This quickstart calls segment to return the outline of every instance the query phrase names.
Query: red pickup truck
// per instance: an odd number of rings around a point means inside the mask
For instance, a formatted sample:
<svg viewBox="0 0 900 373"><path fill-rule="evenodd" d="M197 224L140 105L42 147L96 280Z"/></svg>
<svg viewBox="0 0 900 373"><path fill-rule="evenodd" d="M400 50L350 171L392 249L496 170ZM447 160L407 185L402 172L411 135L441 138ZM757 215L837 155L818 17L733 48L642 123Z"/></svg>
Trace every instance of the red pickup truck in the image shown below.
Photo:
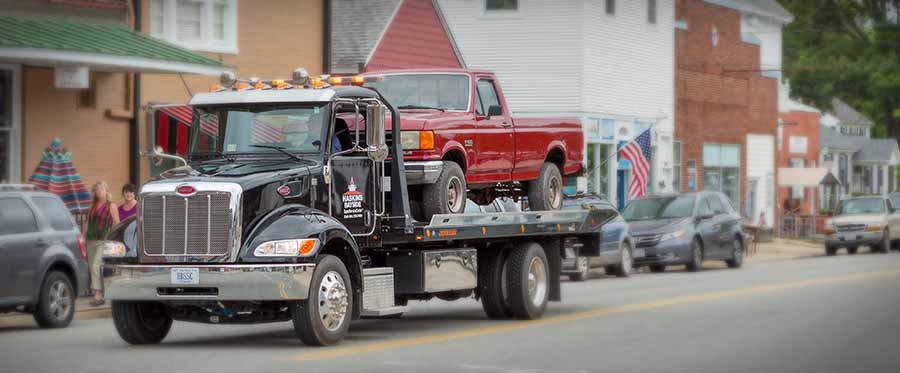
<svg viewBox="0 0 900 373"><path fill-rule="evenodd" d="M562 202L563 177L582 173L583 149L583 132L578 118L553 117L525 118L511 116L497 78L492 72L466 69L418 70L386 71L365 74L381 78L365 85L375 88L401 112L402 141L411 201L420 205L422 218L429 220L433 214L463 213L467 196L480 204L489 204L495 197L526 194L531 210L545 210L560 209Z"/></svg>

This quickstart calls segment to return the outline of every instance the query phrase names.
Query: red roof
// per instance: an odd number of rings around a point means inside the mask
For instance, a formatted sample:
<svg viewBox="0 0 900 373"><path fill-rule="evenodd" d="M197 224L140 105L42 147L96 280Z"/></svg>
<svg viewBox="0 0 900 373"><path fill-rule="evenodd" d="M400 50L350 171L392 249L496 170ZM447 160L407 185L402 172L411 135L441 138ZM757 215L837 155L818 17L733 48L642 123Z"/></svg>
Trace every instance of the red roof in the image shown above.
<svg viewBox="0 0 900 373"><path fill-rule="evenodd" d="M421 68L460 68L461 66L450 39L433 5L432 0L404 0L382 36L365 68L366 72L396 69Z"/></svg>

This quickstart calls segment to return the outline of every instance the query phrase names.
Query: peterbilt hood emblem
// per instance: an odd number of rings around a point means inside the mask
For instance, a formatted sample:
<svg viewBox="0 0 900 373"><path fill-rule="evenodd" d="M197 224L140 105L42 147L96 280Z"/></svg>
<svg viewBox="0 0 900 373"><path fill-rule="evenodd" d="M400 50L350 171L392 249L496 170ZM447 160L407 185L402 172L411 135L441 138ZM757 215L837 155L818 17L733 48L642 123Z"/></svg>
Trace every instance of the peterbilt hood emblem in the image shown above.
<svg viewBox="0 0 900 373"><path fill-rule="evenodd" d="M186 184L178 185L175 189L176 194L183 197L189 197L195 194L196 194L196 188L190 185Z"/></svg>

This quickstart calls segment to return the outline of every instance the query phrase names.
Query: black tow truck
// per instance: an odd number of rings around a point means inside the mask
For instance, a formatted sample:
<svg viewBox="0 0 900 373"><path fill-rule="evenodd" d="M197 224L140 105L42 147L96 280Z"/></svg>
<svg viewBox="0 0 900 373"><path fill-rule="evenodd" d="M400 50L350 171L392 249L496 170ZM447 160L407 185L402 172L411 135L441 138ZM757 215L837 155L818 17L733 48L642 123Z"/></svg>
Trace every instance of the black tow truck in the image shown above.
<svg viewBox="0 0 900 373"><path fill-rule="evenodd" d="M299 68L290 80L238 80L228 73L222 76L222 86L209 93L196 94L189 103L193 110L190 150L186 159L152 150L144 154L155 159L169 158L182 163L141 187L138 217L117 226L104 246L104 285L106 298L111 300L114 324L120 336L130 344L157 344L165 338L174 320L224 324L293 321L297 336L308 345L339 344L353 320L363 317L396 317L404 313L408 300L479 298L489 318L537 319L543 315L548 301L560 301L560 255L566 248L579 250L581 255L599 255L598 231L615 213L606 209L438 215L426 223L412 220L403 157L400 139L399 112L375 90L347 83L362 83L367 77L312 78ZM165 107L149 107L151 124Z"/></svg>

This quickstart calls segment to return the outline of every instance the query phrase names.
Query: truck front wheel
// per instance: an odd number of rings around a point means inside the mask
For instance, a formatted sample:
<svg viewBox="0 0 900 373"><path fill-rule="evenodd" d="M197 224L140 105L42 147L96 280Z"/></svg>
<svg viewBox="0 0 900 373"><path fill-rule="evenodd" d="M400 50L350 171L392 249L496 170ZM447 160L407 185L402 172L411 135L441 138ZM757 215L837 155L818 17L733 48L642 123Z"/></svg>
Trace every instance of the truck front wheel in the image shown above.
<svg viewBox="0 0 900 373"><path fill-rule="evenodd" d="M353 292L349 274L344 264L337 257L330 255L320 255L310 283L310 291L307 299L293 303L290 307L295 332L302 342L311 346L320 346L333 345L339 343L347 333L352 316Z"/></svg>
<svg viewBox="0 0 900 373"><path fill-rule="evenodd" d="M156 344L162 341L167 335L172 325L173 320L168 314L163 304L155 302L134 302L112 301L112 316L116 330L122 339L128 343L134 345Z"/></svg>
<svg viewBox="0 0 900 373"><path fill-rule="evenodd" d="M443 167L438 179L434 184L425 185L423 189L423 194L422 209L425 221L430 221L433 215L440 214L458 214L463 212L466 204L467 187L465 176L461 168L457 163L450 161L443 161Z"/></svg>
<svg viewBox="0 0 900 373"><path fill-rule="evenodd" d="M561 173L558 166L550 162L546 162L542 165L538 178L527 183L529 208L533 211L557 210L561 209L563 197L562 193L563 185Z"/></svg>
<svg viewBox="0 0 900 373"><path fill-rule="evenodd" d="M515 317L523 319L536 319L542 316L546 308L549 297L550 280L548 260L542 246L533 242L524 242L510 252L506 263L507 269L506 287L509 294L509 302L512 313Z"/></svg>

